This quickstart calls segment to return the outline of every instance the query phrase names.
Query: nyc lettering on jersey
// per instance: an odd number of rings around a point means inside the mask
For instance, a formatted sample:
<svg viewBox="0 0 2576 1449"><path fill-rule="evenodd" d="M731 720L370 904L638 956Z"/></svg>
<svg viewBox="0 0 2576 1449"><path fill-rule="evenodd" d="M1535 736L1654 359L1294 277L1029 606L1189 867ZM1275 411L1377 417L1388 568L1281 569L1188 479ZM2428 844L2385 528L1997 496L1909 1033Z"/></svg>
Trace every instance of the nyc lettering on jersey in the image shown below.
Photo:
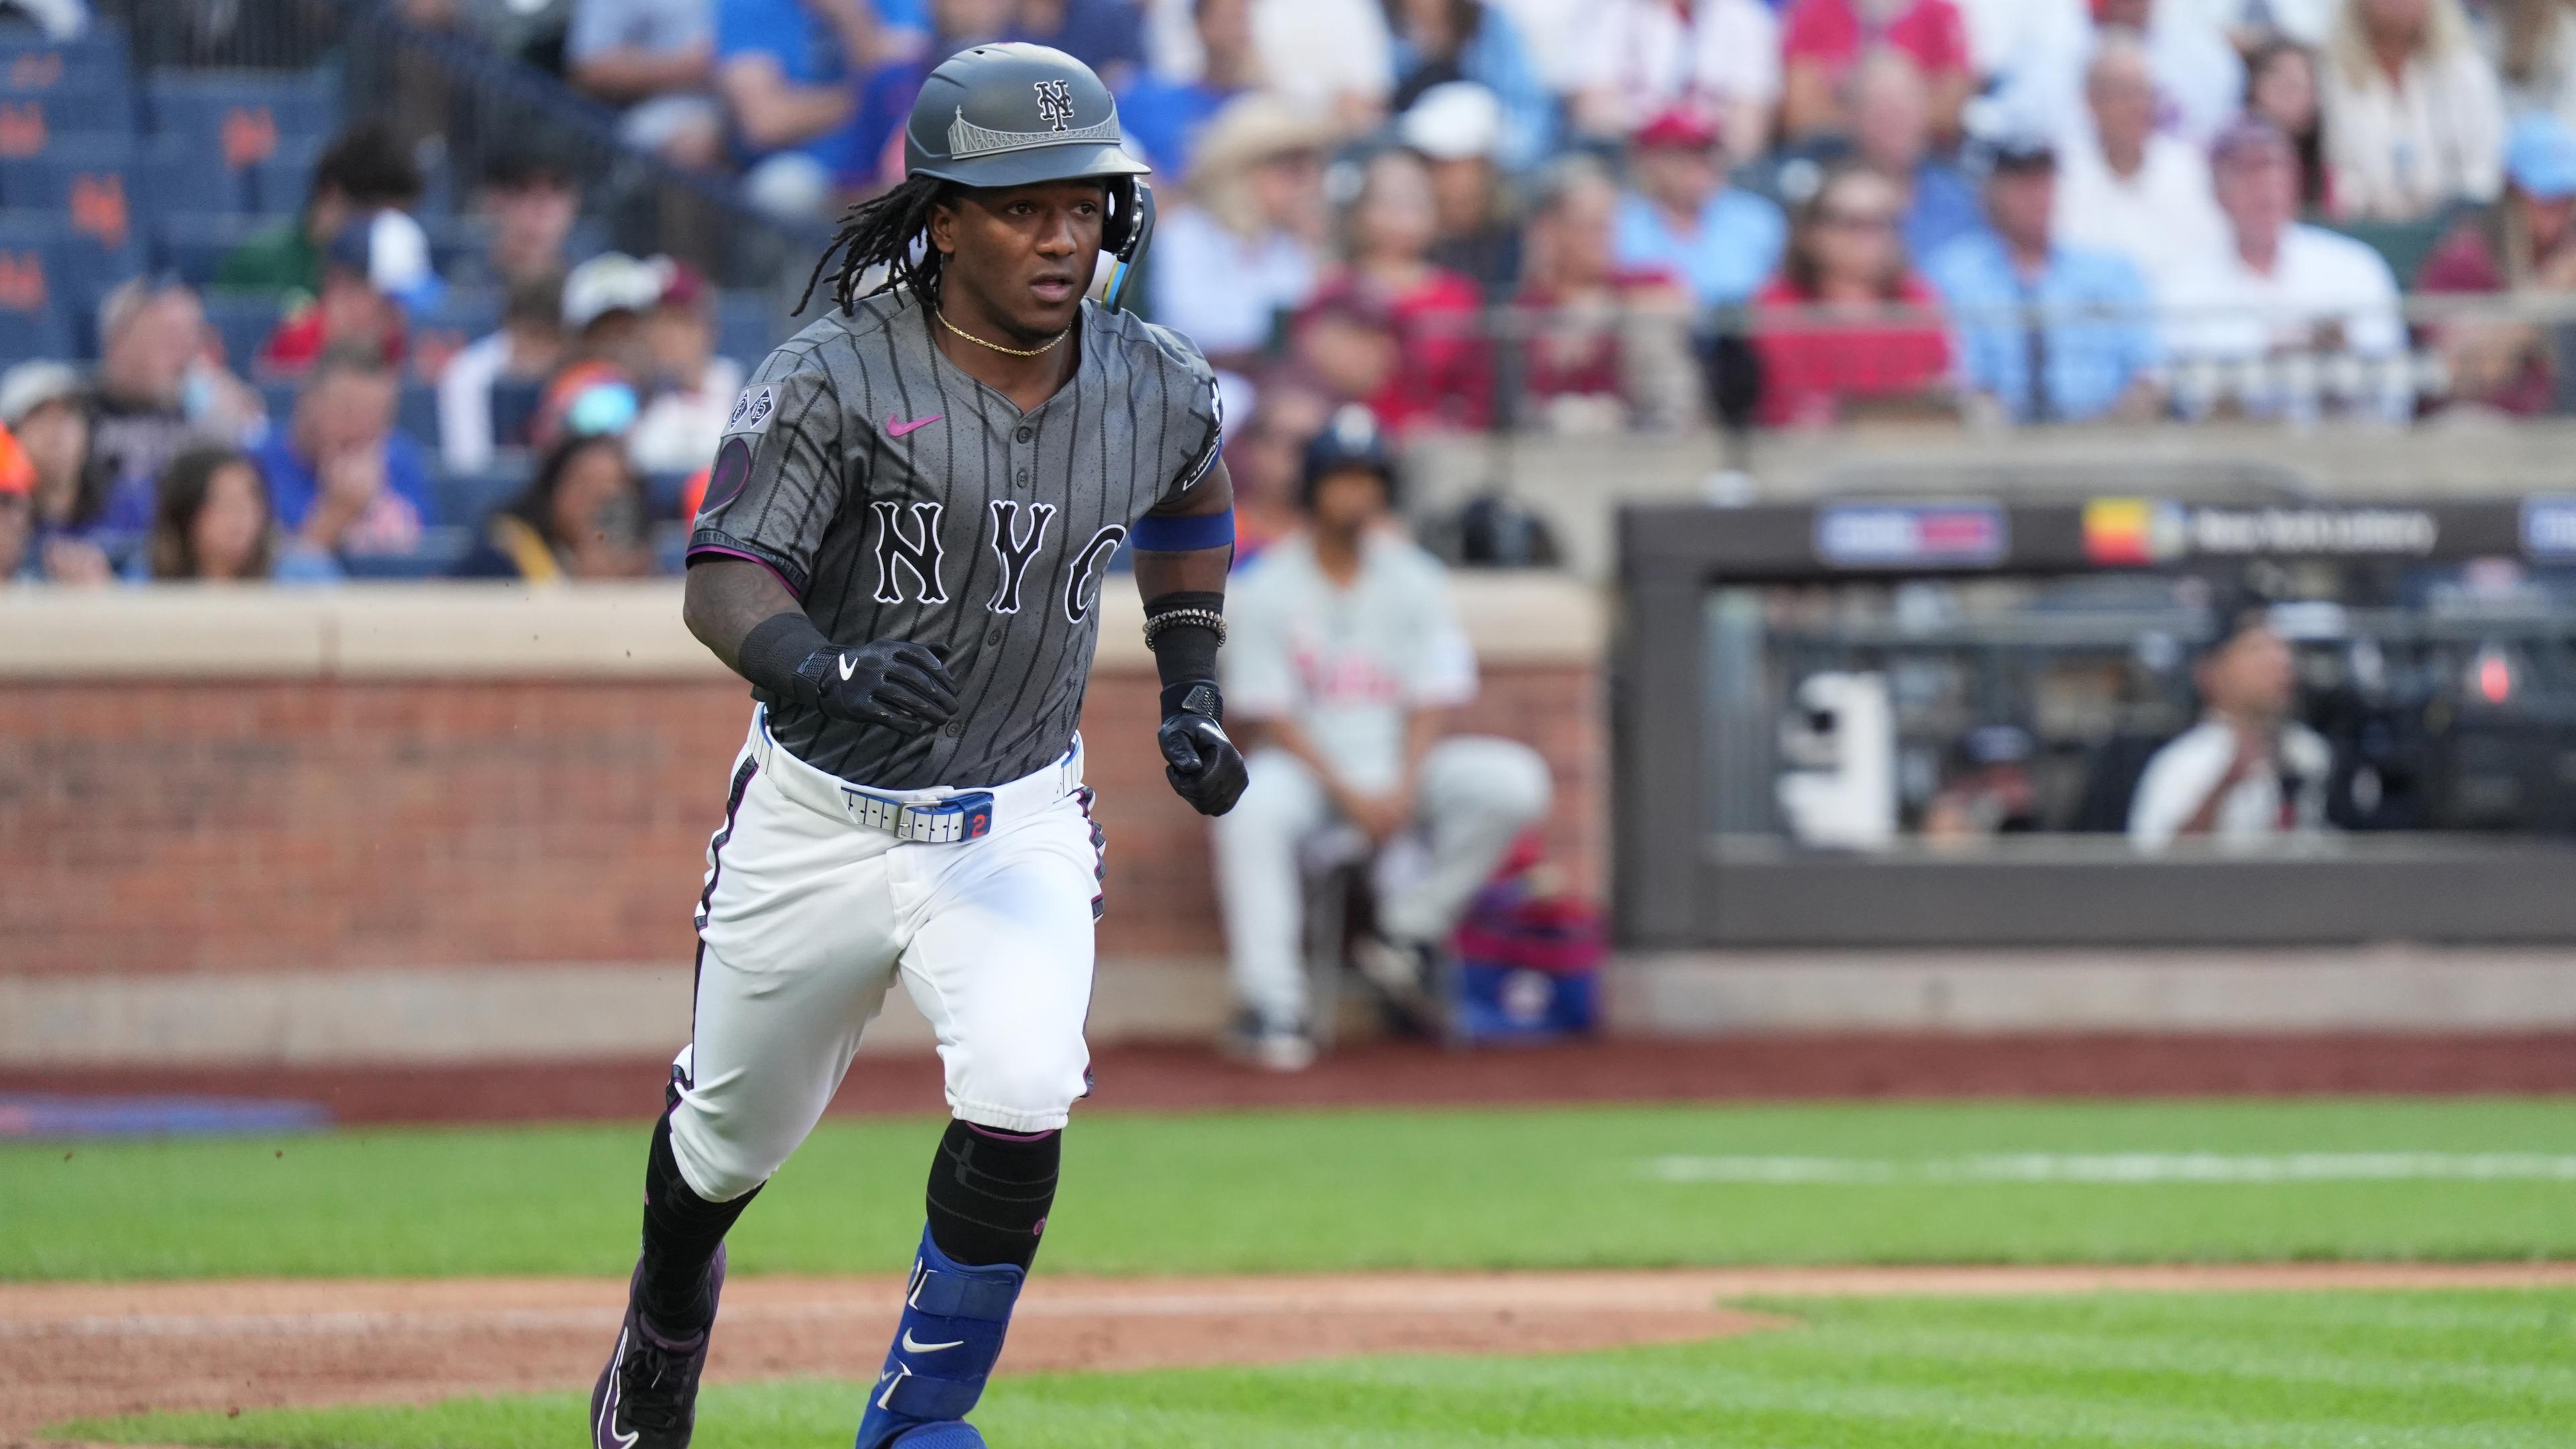
<svg viewBox="0 0 2576 1449"><path fill-rule="evenodd" d="M875 500L869 505L875 521L876 603L938 605L950 602L941 573L946 550L941 537L945 507L934 501L913 501L907 508L891 500ZM998 499L990 501L990 520L985 542L999 566L999 582L984 607L995 616L1020 613L1028 571L1040 554L1058 510L1051 504ZM1059 596L1067 622L1081 624L1096 601L1100 577L1129 531L1124 525L1112 524L1100 528L1068 562Z"/></svg>

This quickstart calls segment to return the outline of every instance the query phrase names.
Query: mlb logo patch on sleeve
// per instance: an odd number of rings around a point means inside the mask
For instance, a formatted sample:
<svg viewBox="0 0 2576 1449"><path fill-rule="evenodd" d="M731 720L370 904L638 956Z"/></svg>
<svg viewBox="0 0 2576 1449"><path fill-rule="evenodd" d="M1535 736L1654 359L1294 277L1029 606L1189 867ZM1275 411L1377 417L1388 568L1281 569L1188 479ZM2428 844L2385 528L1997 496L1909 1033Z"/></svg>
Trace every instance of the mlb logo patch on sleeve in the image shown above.
<svg viewBox="0 0 2576 1449"><path fill-rule="evenodd" d="M762 433L774 415L775 407L774 390L765 386L744 391L731 412L724 431L728 433Z"/></svg>

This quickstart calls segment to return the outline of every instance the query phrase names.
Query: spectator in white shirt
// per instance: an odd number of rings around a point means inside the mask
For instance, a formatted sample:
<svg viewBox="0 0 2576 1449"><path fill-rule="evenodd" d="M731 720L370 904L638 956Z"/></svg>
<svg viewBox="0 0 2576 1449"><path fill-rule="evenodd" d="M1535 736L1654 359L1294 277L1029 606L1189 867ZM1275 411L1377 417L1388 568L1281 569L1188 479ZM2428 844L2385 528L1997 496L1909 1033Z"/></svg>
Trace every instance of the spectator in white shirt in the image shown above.
<svg viewBox="0 0 2576 1449"><path fill-rule="evenodd" d="M2244 65L2223 24L2194 0L2099 0L2096 10L2098 30L2126 30L2143 37L2158 90L2158 126L2196 144L2206 143L2240 111L2244 81Z"/></svg>
<svg viewBox="0 0 2576 1449"><path fill-rule="evenodd" d="M1149 277L1152 317L1192 338L1219 371L1241 372L1256 365L1284 313L1294 312L1312 296L1318 280L1322 226L1328 213L1321 194L1322 154L1332 130L1320 117L1274 95L1254 93L1229 102L1199 134L1185 204L1169 209L1157 234Z"/></svg>
<svg viewBox="0 0 2576 1449"><path fill-rule="evenodd" d="M2378 252L2348 237L2297 222L2297 168L2289 141L2268 123L2247 118L2228 129L2212 148L2215 195L2230 229L2227 243L2177 269L2163 305L2171 326L2167 351L2177 366L2174 394L2187 413L2202 414L2229 402L2251 415L2307 418L2331 407L2402 422L2412 409L2412 384L2405 367L2406 338L2396 281ZM2224 378L2189 365L2321 358L2355 358L2371 364L2355 376L2305 365L2249 370L2233 366Z"/></svg>
<svg viewBox="0 0 2576 1449"><path fill-rule="evenodd" d="M2332 754L2325 740L2290 717L2297 692L2291 647L2270 627L2267 611L2258 604L2231 602L2220 605L2215 635L2194 664L2194 680L2205 710L2202 721L2153 755L2132 797L2127 834L2140 851L2159 852L2183 836L2211 839L2222 848L2242 849L2323 828Z"/></svg>
<svg viewBox="0 0 2576 1449"><path fill-rule="evenodd" d="M2501 94L2495 71L2480 51L2457 0L2345 0L2330 39L2321 85L2332 198L2337 214L2348 219L2400 222L2433 217L2455 202L2486 203L2500 191L2505 128Z"/></svg>
<svg viewBox="0 0 2576 1449"><path fill-rule="evenodd" d="M1255 45L1270 85L1282 96L1328 115L1346 134L1364 130L1382 118L1394 83L1393 45L1380 0L1255 0L1252 16Z"/></svg>
<svg viewBox="0 0 2576 1449"><path fill-rule="evenodd" d="M501 442L524 446L526 438L497 438L493 391L495 384L509 379L533 388L552 375L565 356L568 341L562 317L563 276L559 273L511 284L500 329L461 350L440 374L437 388L441 463L451 473L475 473L489 468Z"/></svg>
<svg viewBox="0 0 2576 1449"><path fill-rule="evenodd" d="M1783 85L1780 24L1772 9L1756 0L1609 0L1583 10L1579 25L1564 37L1560 76L1575 131L1592 137L1619 141L1675 105L1688 104L1708 111L1717 121L1729 158L1740 162L1760 156L1768 145Z"/></svg>
<svg viewBox="0 0 2576 1449"><path fill-rule="evenodd" d="M1997 133L2066 136L2081 122L2083 73L2094 32L2086 0L1957 0L1968 31L1971 54Z"/></svg>
<svg viewBox="0 0 2576 1449"><path fill-rule="evenodd" d="M2216 253L2224 243L2225 225L2212 196L2209 168L2200 150L2183 139L2155 131L2155 89L2146 51L2135 35L2117 31L2104 34L2086 75L2085 96L2091 123L2062 149L2056 209L2056 234L2066 245L2113 252L2127 257L2160 293L2180 262Z"/></svg>

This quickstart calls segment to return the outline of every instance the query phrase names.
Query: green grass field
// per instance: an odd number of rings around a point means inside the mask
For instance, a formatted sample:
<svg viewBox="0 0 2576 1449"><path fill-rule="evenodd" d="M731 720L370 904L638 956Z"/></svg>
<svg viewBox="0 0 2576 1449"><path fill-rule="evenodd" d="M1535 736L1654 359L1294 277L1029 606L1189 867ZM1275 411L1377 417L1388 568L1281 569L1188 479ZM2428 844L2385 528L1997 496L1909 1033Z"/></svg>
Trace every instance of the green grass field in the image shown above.
<svg viewBox="0 0 2576 1449"><path fill-rule="evenodd" d="M1003 1378L975 1417L990 1439L1010 1449L1134 1449L1138 1446L1244 1446L1248 1449L1480 1449L1484 1446L1834 1446L1838 1449L1971 1449L2046 1446L2499 1449L2567 1445L2576 1427L2576 1293L2109 1296L2069 1299L1810 1301L1769 1306L1800 1319L1796 1327L1715 1342L1544 1359L1379 1359L1261 1369ZM552 1449L579 1439L584 1401L565 1395L458 1401L426 1410L376 1409L172 1416L69 1425L87 1438L286 1449ZM803 1381L710 1389L702 1402L701 1449L846 1444L860 1408L861 1386Z"/></svg>
<svg viewBox="0 0 2576 1449"><path fill-rule="evenodd" d="M2068 1262L2576 1258L2576 1103L2567 1100L2008 1103L1096 1116L1077 1125L1042 1268L1120 1274L1755 1263ZM2576 1444L2576 1290L2096 1296L2078 1298L1809 1300L1763 1305L1792 1326L1709 1343L1537 1359L1374 1358L1273 1368L1005 1378L976 1419L1004 1449L1108 1449L1112 1446L1906 1446L2531 1446ZM643 1125L522 1130L376 1131L270 1139L0 1148L0 1278L20 1280L283 1275L622 1274L631 1262ZM819 1132L734 1235L735 1273L898 1271L913 1241L933 1121L838 1121ZM541 1449L577 1439L581 1400L568 1394L385 1408L167 1415L64 1427L91 1440L305 1449ZM798 1380L711 1389L698 1442L707 1449L846 1444L862 1388Z"/></svg>
<svg viewBox="0 0 2576 1449"><path fill-rule="evenodd" d="M2576 1256L2576 1103L2558 1100L2243 1102L1731 1106L1099 1116L1076 1123L1048 1244L1048 1268L1111 1274L1763 1263L2515 1258ZM517 1130L364 1131L308 1137L0 1148L0 1280L624 1272L630 1266L646 1129L642 1124ZM783 1171L732 1239L736 1272L895 1271L907 1265L936 1124L893 1119L829 1123ZM1966 1162L2027 1154L2189 1156L2276 1163L2303 1155L2441 1154L2449 1172L2501 1163L2498 1176L2398 1176L2275 1181L2037 1181L1940 1174ZM1671 1163L1826 1162L1857 1170L1862 1181L1670 1181Z"/></svg>

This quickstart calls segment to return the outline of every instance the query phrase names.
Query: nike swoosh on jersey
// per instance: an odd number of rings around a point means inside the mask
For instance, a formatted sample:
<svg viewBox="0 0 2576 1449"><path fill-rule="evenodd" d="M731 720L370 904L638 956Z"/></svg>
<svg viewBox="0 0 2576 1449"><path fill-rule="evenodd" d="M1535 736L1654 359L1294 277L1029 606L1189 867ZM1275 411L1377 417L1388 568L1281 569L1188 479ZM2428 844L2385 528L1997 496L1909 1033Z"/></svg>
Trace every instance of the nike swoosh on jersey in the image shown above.
<svg viewBox="0 0 2576 1449"><path fill-rule="evenodd" d="M891 438L901 438L930 424L943 420L945 414L935 414L908 421L899 421L894 413L890 412L885 422L886 431Z"/></svg>
<svg viewBox="0 0 2576 1449"><path fill-rule="evenodd" d="M901 1337L901 1345L904 1350L911 1352L935 1352L962 1346L963 1340L944 1343L919 1343L913 1338L911 1330L907 1327Z"/></svg>

